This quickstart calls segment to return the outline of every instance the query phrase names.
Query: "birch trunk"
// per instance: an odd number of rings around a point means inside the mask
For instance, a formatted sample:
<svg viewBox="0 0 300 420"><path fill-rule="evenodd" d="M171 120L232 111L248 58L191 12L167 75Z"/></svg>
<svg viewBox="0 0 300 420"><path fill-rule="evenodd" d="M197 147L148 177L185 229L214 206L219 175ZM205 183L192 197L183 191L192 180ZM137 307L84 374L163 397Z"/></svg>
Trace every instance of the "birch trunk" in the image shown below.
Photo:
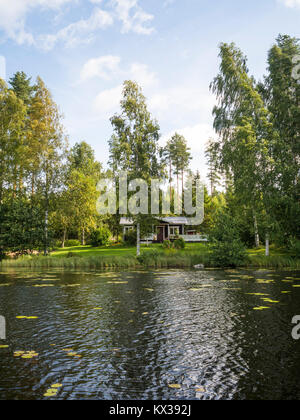
<svg viewBox="0 0 300 420"><path fill-rule="evenodd" d="M140 225L138 222L137 227L137 256L140 256Z"/></svg>
<svg viewBox="0 0 300 420"><path fill-rule="evenodd" d="M66 229L64 229L63 236L62 244L62 248L66 247L65 246L66 236Z"/></svg>
<svg viewBox="0 0 300 420"><path fill-rule="evenodd" d="M267 232L266 237L266 256L269 257L270 255L270 244L269 235Z"/></svg>
<svg viewBox="0 0 300 420"><path fill-rule="evenodd" d="M260 244L260 240L258 231L258 227L256 215L254 213L253 217L254 223L255 240L255 244L256 248L259 248Z"/></svg>
<svg viewBox="0 0 300 420"><path fill-rule="evenodd" d="M47 208L45 212L45 241L44 252L44 256L47 256L48 254L48 202L47 204Z"/></svg>

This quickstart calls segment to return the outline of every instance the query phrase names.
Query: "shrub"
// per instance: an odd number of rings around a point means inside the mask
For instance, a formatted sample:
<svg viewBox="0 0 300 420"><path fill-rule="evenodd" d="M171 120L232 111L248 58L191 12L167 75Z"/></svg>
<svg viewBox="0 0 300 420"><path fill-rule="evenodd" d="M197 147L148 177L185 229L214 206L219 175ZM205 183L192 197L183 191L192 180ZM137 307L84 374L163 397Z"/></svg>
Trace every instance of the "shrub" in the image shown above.
<svg viewBox="0 0 300 420"><path fill-rule="evenodd" d="M94 231L91 235L91 240L90 242L93 247L105 246L108 245L111 237L111 233L107 226L103 226L98 229Z"/></svg>
<svg viewBox="0 0 300 420"><path fill-rule="evenodd" d="M170 249L172 248L172 244L171 241L167 240L165 240L162 245L163 248L166 249Z"/></svg>
<svg viewBox="0 0 300 420"><path fill-rule="evenodd" d="M138 257L137 258L139 262L139 263L148 266L155 266L154 262L155 263L157 259L160 255L159 251L155 249L153 249L151 250L140 253L142 254Z"/></svg>
<svg viewBox="0 0 300 420"><path fill-rule="evenodd" d="M65 247L76 247L81 245L80 242L81 241L70 239L72 240L67 240L65 243Z"/></svg>
<svg viewBox="0 0 300 420"><path fill-rule="evenodd" d="M295 240L293 241L292 241L290 249L292 255L298 258L300 258L300 240Z"/></svg>
<svg viewBox="0 0 300 420"><path fill-rule="evenodd" d="M61 248L62 242L61 240L55 240L53 243L52 249L55 249L53 250L60 248Z"/></svg>
<svg viewBox="0 0 300 420"><path fill-rule="evenodd" d="M69 252L66 257L69 258L76 258L74 257L78 258L82 258L82 256L78 255L79 254L73 252Z"/></svg>
<svg viewBox="0 0 300 420"><path fill-rule="evenodd" d="M137 234L136 230L132 230L128 232L127 233L125 236L124 241L126 245L135 246L137 243Z"/></svg>
<svg viewBox="0 0 300 420"><path fill-rule="evenodd" d="M179 238L175 240L174 244L174 248L177 249L184 249L186 245L186 244L183 238Z"/></svg>
<svg viewBox="0 0 300 420"><path fill-rule="evenodd" d="M246 246L241 242L239 227L234 219L227 210L217 213L215 225L211 233L210 238L211 264L217 267L234 267L243 265L247 261Z"/></svg>

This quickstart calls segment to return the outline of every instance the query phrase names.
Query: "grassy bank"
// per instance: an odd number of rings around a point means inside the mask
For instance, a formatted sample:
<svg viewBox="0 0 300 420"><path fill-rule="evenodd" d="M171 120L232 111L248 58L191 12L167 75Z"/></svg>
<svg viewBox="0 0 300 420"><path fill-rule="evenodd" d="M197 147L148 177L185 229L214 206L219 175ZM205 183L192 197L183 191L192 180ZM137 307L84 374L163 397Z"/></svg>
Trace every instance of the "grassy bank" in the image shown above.
<svg viewBox="0 0 300 420"><path fill-rule="evenodd" d="M208 247L204 244L187 244L186 249L178 251L174 250L163 250L160 245L142 246L142 257L137 260L135 247L115 246L97 248L93 248L88 246L60 249L52 253L50 257L36 256L28 256L13 260L3 260L1 264L2 268L16 267L39 268L55 268L74 269L78 268L95 269L121 268L126 269L141 267L150 268L191 268L197 264L203 264L207 267L210 267L210 257ZM248 261L245 267L252 268L282 268L300 269L300 259L294 258L284 250L271 247L271 257L265 257L263 248L248 250Z"/></svg>

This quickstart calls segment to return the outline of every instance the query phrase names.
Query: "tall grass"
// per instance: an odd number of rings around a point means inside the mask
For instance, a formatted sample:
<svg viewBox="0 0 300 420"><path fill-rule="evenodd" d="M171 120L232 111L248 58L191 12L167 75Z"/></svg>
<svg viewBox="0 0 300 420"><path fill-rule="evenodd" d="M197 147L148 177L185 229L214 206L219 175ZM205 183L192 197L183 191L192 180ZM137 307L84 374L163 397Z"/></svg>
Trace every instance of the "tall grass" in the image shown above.
<svg viewBox="0 0 300 420"><path fill-rule="evenodd" d="M2 268L18 267L31 268L58 268L75 269L79 268L94 269L117 268L134 268L137 264L136 258L132 256L122 257L124 256L112 257L90 256L85 258L77 257L68 258L44 257L25 257L14 260L3 260L1 264Z"/></svg>
<svg viewBox="0 0 300 420"><path fill-rule="evenodd" d="M1 262L0 268L42 268L50 268L73 269L81 268L92 269L123 268L127 269L140 267L151 268L192 268L198 264L203 264L207 267L213 267L210 261L210 255L208 251L198 250L193 251L189 249L177 251L173 250L153 249L147 251L143 251L141 257L137 258L133 254L110 256L85 256L59 257L27 256L16 259L6 259ZM293 258L289 256L276 255L268 257L261 255L249 255L247 261L243 266L249 268L271 268L282 269L287 268L296 269L300 269L300 259Z"/></svg>
<svg viewBox="0 0 300 420"><path fill-rule="evenodd" d="M251 255L246 265L247 267L270 268L282 269L287 268L296 269L294 270L300 269L300 259L294 258L290 256L284 256L276 255L267 257L262 255L255 256Z"/></svg>

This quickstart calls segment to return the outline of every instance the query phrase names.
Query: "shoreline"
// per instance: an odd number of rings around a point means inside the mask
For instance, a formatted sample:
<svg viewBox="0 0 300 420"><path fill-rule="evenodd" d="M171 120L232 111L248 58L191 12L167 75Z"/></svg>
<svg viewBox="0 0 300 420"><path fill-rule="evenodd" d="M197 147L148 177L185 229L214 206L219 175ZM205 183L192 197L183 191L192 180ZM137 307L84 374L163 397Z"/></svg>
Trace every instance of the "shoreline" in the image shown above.
<svg viewBox="0 0 300 420"><path fill-rule="evenodd" d="M178 253L171 254L159 253L154 255L151 253L141 260L132 255L108 257L109 256L83 256L61 257L50 256L46 257L42 256L32 256L21 257L17 259L5 259L0 262L0 269L11 268L49 268L74 269L78 268L93 269L154 269L194 269L195 265L204 264L204 269L208 268L223 269L236 267L216 267L209 263L209 256L207 255L192 253ZM235 268L246 269L264 268L269 269L287 269L300 270L300 259L294 258L287 256L272 256L268 257L262 256L249 256L248 262Z"/></svg>

